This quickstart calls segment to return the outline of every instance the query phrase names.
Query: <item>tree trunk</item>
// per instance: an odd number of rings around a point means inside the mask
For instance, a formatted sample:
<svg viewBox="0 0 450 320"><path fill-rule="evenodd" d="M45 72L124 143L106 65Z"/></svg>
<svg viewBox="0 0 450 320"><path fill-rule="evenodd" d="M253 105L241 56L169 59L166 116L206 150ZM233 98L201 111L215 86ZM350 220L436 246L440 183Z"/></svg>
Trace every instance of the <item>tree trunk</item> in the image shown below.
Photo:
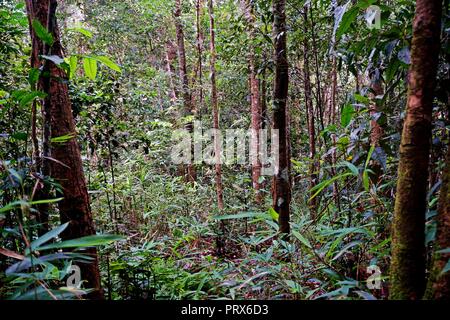
<svg viewBox="0 0 450 320"><path fill-rule="evenodd" d="M304 46L303 59L304 57L304 79L305 101L308 122L309 144L309 152L310 164L309 169L310 189L316 185L317 176L315 172L316 172L316 163L315 126L315 117L313 105L312 100L312 93L310 77L309 54L309 46L307 37L305 37L303 42ZM309 205L312 218L315 219L316 208L317 204L316 197L310 201ZM308 15L307 6L304 7L305 34L308 34L308 30L307 26L308 22Z"/></svg>
<svg viewBox="0 0 450 320"><path fill-rule="evenodd" d="M182 22L181 17L181 0L175 0L175 6L174 17L176 30L177 44L178 45L179 71L180 80L182 84L182 92L185 116L192 116L193 114L194 108L192 104L188 76L187 74L186 57L184 39L184 34ZM195 166L190 162L187 166L186 175L187 181L195 181L196 177ZM185 126L189 133L193 133L193 124L190 120Z"/></svg>
<svg viewBox="0 0 450 320"><path fill-rule="evenodd" d="M427 287L425 298L429 299L450 300L450 272L442 273L442 271L450 259L450 253L443 253L438 251L450 248L450 145L447 151L446 165L442 175L442 182L439 199L437 222L437 230L432 267L430 276Z"/></svg>
<svg viewBox="0 0 450 320"><path fill-rule="evenodd" d="M279 215L279 221L280 233L287 235L290 231L289 219L290 215L290 204L291 196L289 164L290 158L288 140L288 114L287 101L289 77L288 68L286 38L286 25L285 0L273 0L273 12L274 16L273 33L275 44L274 62L275 66L274 91L273 102L273 129L278 130L279 136L279 163L274 173L272 190L273 196L273 208Z"/></svg>
<svg viewBox="0 0 450 320"><path fill-rule="evenodd" d="M400 148L400 155L394 217L393 222L391 273L391 282L390 299L418 299L422 297L425 285L425 248L424 243L426 199L431 132L432 110L432 105L438 61L441 13L441 0L417 0L415 16L413 26L413 35L411 55L411 62L408 85L408 98Z"/></svg>
<svg viewBox="0 0 450 320"><path fill-rule="evenodd" d="M259 153L260 147L259 136L259 132L261 128L261 110L259 88L259 81L257 78L257 74L255 58L255 49L254 44L256 31L254 26L255 20L252 4L249 0L244 0L244 6L245 14L248 25L249 42L250 40L248 58L249 62L250 80L251 106L251 129L252 133L251 138L251 153L253 156L252 161L252 183L255 191L257 203L261 203L262 195L260 191L261 187L260 179L261 175L261 163Z"/></svg>
<svg viewBox="0 0 450 320"><path fill-rule="evenodd" d="M214 141L215 167L216 193L217 191L217 202L219 210L222 211L224 206L223 203L223 192L221 168L221 147L220 147L218 134L219 128L219 120L218 101L216 81L216 71L215 67L216 61L215 38L214 19L213 0L209 0L208 4L210 23L210 61L211 95L213 115Z"/></svg>
<svg viewBox="0 0 450 320"><path fill-rule="evenodd" d="M51 156L55 161L44 158L45 162L50 163L51 176L61 185L63 200L58 203L59 210L62 223L71 222L61 235L62 239L72 239L95 234L95 229L89 203L89 198L83 171L80 149L76 137L76 132L67 85L67 74L50 60L46 60L43 67L44 74L48 72L48 76L43 75L43 90L47 95L44 102L44 108L51 116L44 118L44 126L48 126L51 131L50 138L65 136L71 137L65 142L51 145ZM63 57L63 51L60 41L59 31L56 21L57 0L34 0L28 2L30 21L36 19L52 33L54 40L52 47L45 54ZM95 260L91 263L80 265L82 279L87 280L86 287L95 289L89 296L94 299L103 299L96 249L91 248L86 251ZM39 45L37 50L43 50L45 46ZM36 46L36 41L32 42Z"/></svg>

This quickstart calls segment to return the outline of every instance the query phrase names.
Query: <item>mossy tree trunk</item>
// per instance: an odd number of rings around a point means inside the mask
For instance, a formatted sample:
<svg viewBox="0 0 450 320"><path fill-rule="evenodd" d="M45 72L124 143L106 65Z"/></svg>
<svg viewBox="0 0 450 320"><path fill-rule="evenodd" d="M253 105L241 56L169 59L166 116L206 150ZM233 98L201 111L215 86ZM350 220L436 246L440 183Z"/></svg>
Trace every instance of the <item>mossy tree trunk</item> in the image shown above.
<svg viewBox="0 0 450 320"><path fill-rule="evenodd" d="M441 0L417 0L415 16L413 26L413 35L411 55L411 62L408 85L408 98L400 148L400 155L394 217L393 221L392 248L392 256L390 276L391 287L390 292L390 299L418 299L422 298L425 286L425 247L424 243L426 199L432 116L432 107L438 59L441 15Z"/></svg>

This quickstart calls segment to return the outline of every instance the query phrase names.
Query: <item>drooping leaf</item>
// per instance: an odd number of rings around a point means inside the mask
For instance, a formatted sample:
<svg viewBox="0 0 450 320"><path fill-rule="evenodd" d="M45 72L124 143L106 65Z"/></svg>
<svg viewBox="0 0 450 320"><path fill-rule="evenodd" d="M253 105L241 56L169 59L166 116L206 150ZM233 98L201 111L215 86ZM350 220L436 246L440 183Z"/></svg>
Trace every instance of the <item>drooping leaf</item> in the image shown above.
<svg viewBox="0 0 450 320"><path fill-rule="evenodd" d="M97 62L96 60L89 57L84 57L83 60L83 66L85 73L86 76L92 80L95 80L97 73Z"/></svg>
<svg viewBox="0 0 450 320"><path fill-rule="evenodd" d="M29 246L30 251L34 251L36 248L50 240L58 236L61 232L65 230L69 224L69 222L67 222L51 230L30 243L30 248Z"/></svg>
<svg viewBox="0 0 450 320"><path fill-rule="evenodd" d="M78 57L75 55L71 56L70 55L69 61L69 65L70 69L69 78L71 79L75 76L76 68L77 70L78 61Z"/></svg>
<svg viewBox="0 0 450 320"><path fill-rule="evenodd" d="M52 34L48 32L48 31L37 19L33 20L32 25L33 29L38 37L40 39L45 43L50 46L52 46L54 42L54 40Z"/></svg>
<svg viewBox="0 0 450 320"><path fill-rule="evenodd" d="M104 64L109 68L115 71L120 72L121 72L121 69L117 64L110 60L111 59L105 56L90 56L91 58L96 60Z"/></svg>

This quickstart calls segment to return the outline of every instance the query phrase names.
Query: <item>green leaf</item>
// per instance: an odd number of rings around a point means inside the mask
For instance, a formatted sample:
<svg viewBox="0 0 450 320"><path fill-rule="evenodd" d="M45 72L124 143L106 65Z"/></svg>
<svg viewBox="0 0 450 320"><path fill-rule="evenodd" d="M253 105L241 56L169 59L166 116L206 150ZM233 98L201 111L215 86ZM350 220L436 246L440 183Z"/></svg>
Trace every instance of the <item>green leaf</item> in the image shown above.
<svg viewBox="0 0 450 320"><path fill-rule="evenodd" d="M351 25L356 19L358 15L359 9L357 6L355 6L345 13L340 23L336 33L336 39L340 38L347 31Z"/></svg>
<svg viewBox="0 0 450 320"><path fill-rule="evenodd" d="M217 220L229 220L233 219L252 218L265 218L269 217L265 214L260 212L242 212L236 214L228 215L216 216L212 217L212 219Z"/></svg>
<svg viewBox="0 0 450 320"><path fill-rule="evenodd" d="M97 73L97 61L89 57L84 57L83 60L83 65L85 73L86 76L92 80L95 80Z"/></svg>
<svg viewBox="0 0 450 320"><path fill-rule="evenodd" d="M70 69L69 78L72 79L75 75L75 74L77 67L78 61L78 57L75 55L71 56L70 55L69 61L69 65Z"/></svg>
<svg viewBox="0 0 450 320"><path fill-rule="evenodd" d="M351 248L357 245L361 244L361 241L353 241L344 246L331 260L332 261L333 261L337 259L340 257Z"/></svg>
<svg viewBox="0 0 450 320"><path fill-rule="evenodd" d="M23 132L18 132L13 134L10 136L16 140L26 141L28 137L27 133Z"/></svg>
<svg viewBox="0 0 450 320"><path fill-rule="evenodd" d="M292 230L292 234L304 245L308 248L311 249L312 249L312 246L308 240L309 239L307 239L297 231L296 230Z"/></svg>
<svg viewBox="0 0 450 320"><path fill-rule="evenodd" d="M310 201L316 197L322 190L335 181L339 179L345 178L345 177L353 175L353 173L350 173L349 172L335 176L330 179L323 181L312 188L310 190L311 194L313 192L315 192L311 197L309 200Z"/></svg>
<svg viewBox="0 0 450 320"><path fill-rule="evenodd" d="M36 34L42 41L50 46L52 46L54 42L52 34L50 34L46 28L37 20L35 18L32 23L33 30L34 30Z"/></svg>
<svg viewBox="0 0 450 320"><path fill-rule="evenodd" d="M125 239L122 236L105 234L103 235L95 235L59 242L36 248L35 251L42 251L51 249L70 248L90 247L104 245L108 244L112 242Z"/></svg>
<svg viewBox="0 0 450 320"><path fill-rule="evenodd" d="M347 104L342 108L341 115L341 124L343 128L347 127L350 123L352 119L354 112L354 108L351 104Z"/></svg>
<svg viewBox="0 0 450 320"><path fill-rule="evenodd" d="M75 134L62 135L64 136L54 137L49 140L53 143L64 143L75 137Z"/></svg>
<svg viewBox="0 0 450 320"><path fill-rule="evenodd" d="M31 87L34 88L39 79L40 72L39 69L35 68L32 68L29 73L28 80Z"/></svg>
<svg viewBox="0 0 450 320"><path fill-rule="evenodd" d="M31 92L26 94L22 96L21 95L20 101L19 103L21 107L24 107L28 105L37 98L44 98L47 96L44 92L38 91L33 91Z"/></svg>
<svg viewBox="0 0 450 320"><path fill-rule="evenodd" d="M369 150L369 151L365 164L365 168L367 168L372 157L372 155L375 149L375 147L373 144Z"/></svg>
<svg viewBox="0 0 450 320"><path fill-rule="evenodd" d="M92 32L84 28L80 27L73 27L75 28L70 28L66 30L69 31L74 31L82 34L88 38L92 38L93 35Z"/></svg>
<svg viewBox="0 0 450 320"><path fill-rule="evenodd" d="M121 68L115 63L105 56L90 56L90 58L94 59L102 63L112 70L119 72L121 72Z"/></svg>
<svg viewBox="0 0 450 320"><path fill-rule="evenodd" d="M369 177L368 172L369 171L365 170L364 169L362 179L364 188L366 192L369 192L370 185L369 181Z"/></svg>
<svg viewBox="0 0 450 320"><path fill-rule="evenodd" d="M35 249L52 239L58 236L61 232L65 230L69 224L69 222L68 222L64 224L63 224L52 230L39 237L39 238L30 243L29 251L35 251Z"/></svg>
<svg viewBox="0 0 450 320"><path fill-rule="evenodd" d="M268 211L268 213L270 216L274 221L278 221L279 217L279 214L273 209L275 208L269 208Z"/></svg>
<svg viewBox="0 0 450 320"><path fill-rule="evenodd" d="M354 176L358 176L359 174L359 169L353 164L347 161L343 161L342 163L352 172Z"/></svg>

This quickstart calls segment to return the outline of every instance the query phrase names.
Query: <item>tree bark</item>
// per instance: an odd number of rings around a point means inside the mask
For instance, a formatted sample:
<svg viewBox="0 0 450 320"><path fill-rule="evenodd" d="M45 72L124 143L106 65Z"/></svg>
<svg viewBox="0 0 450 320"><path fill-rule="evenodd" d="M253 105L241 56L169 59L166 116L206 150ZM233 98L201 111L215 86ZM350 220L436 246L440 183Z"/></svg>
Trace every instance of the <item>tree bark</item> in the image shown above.
<svg viewBox="0 0 450 320"><path fill-rule="evenodd" d="M216 62L215 37L214 20L213 0L208 0L208 4L210 24L210 60L211 96L213 115L214 141L215 167L215 177L217 197L217 202L219 210L222 211L224 207L223 200L222 172L221 159L221 151L218 134L219 129L219 118L218 101L216 79L216 70L215 66Z"/></svg>
<svg viewBox="0 0 450 320"><path fill-rule="evenodd" d="M285 4L286 6L286 0L273 0L273 12L274 16L273 31L275 49L274 57L275 71L273 101L273 129L279 131L279 164L274 173L272 185L273 205L274 210L279 214L279 225L281 234L288 234L290 230L289 220L290 216L290 209L291 193L289 165L290 159L288 139L288 112L287 101L289 77L288 71L287 48L286 41L287 37Z"/></svg>
<svg viewBox="0 0 450 320"><path fill-rule="evenodd" d="M182 92L185 116L192 116L194 112L194 107L192 103L186 64L186 57L184 39L184 32L182 23L181 18L181 0L175 0L175 6L174 17L175 23L176 33L178 49L179 71L180 80L182 84ZM195 181L196 177L195 167L192 163L188 163L186 170L186 175L187 181ZM184 127L191 133L193 132L193 124L190 120Z"/></svg>
<svg viewBox="0 0 450 320"><path fill-rule="evenodd" d="M400 148L400 155L394 217L393 222L391 272L390 280L391 282L390 299L418 299L422 298L425 286L425 248L424 243L426 199L431 132L432 106L437 70L439 47L441 13L442 9L440 0L417 0L415 16L413 26L413 34L408 87L408 96Z"/></svg>
<svg viewBox="0 0 450 320"><path fill-rule="evenodd" d="M315 141L316 137L315 130L315 117L313 105L312 100L312 91L310 77L309 54L309 45L307 37L305 37L303 42L304 48L303 56L304 62L304 89L306 110L308 117L309 149L310 166L309 167L309 179L310 189L316 185L317 176L316 171L316 146ZM310 201L309 205L312 218L315 219L316 209L317 204L316 197ZM305 35L308 34L308 13L307 6L305 6L304 9Z"/></svg>
<svg viewBox="0 0 450 320"><path fill-rule="evenodd" d="M50 60L46 60L43 69L43 90L47 95L44 102L44 108L48 114L44 118L44 126L50 127L50 138L65 136L71 137L65 142L51 145L51 156L55 161L44 158L45 162L50 164L51 175L61 186L63 200L58 203L59 210L62 223L71 222L61 235L62 239L72 239L95 234L95 231L83 169L79 145L76 139L76 132L67 85L67 74ZM56 14L57 0L32 0L27 3L31 22L35 19L39 20L43 26L47 27L53 36L54 42L48 52L40 51L40 54L55 55L63 58L63 51L60 41L59 31L56 20ZM91 248L86 251L95 260L91 263L80 265L82 279L87 281L87 287L95 289L88 297L95 299L103 299L96 248ZM45 45L37 44L36 35L32 31L33 46L37 46L38 50L45 50Z"/></svg>
<svg viewBox="0 0 450 320"><path fill-rule="evenodd" d="M249 63L250 79L251 107L251 129L252 133L251 138L251 148L253 157L252 162L252 184L255 191L257 203L261 203L262 195L260 191L261 187L260 179L261 175L261 160L259 154L260 147L259 134L261 127L261 110L259 88L259 81L257 77L255 50L254 43L256 35L255 25L254 27L255 21L252 4L249 0L244 0L244 7L248 28L249 42L250 40L248 59Z"/></svg>

